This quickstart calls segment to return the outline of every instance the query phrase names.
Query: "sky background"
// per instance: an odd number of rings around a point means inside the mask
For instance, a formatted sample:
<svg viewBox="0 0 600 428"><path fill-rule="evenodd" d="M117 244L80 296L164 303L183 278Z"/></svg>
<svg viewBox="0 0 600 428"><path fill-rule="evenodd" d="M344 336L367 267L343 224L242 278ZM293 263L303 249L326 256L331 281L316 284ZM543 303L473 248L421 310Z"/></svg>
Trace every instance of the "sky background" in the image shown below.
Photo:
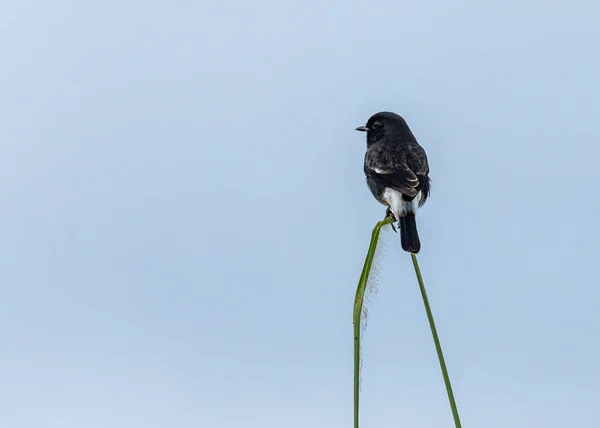
<svg viewBox="0 0 600 428"><path fill-rule="evenodd" d="M431 198L417 217L423 247L419 256L464 427L597 427L600 422L600 312L600 204L598 160L600 156L600 6L594 1L352 1L65 1L2 0L0 10L0 426L9 428L350 427L352 422L352 304L372 228L386 211L370 195L363 178L364 134L353 131L377 111L391 110L404 116L429 156L433 186ZM453 422L409 255L401 251L398 237L388 230L365 337L361 419L363 427L451 427Z"/></svg>

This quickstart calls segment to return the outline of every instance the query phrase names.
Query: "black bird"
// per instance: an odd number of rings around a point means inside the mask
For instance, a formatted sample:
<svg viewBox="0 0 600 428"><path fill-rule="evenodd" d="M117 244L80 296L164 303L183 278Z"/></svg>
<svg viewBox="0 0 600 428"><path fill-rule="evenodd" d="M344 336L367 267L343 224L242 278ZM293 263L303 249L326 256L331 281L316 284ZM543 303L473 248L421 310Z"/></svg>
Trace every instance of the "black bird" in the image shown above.
<svg viewBox="0 0 600 428"><path fill-rule="evenodd" d="M364 168L367 184L375 198L382 204L388 207L387 214L392 215L399 223L402 249L408 252L419 253L421 245L418 234L415 215L417 210L425 203L430 193L429 167L425 151L418 143L406 122L401 116L391 112L379 112L372 116L365 125L355 129L367 133L367 150L365 155Z"/></svg>

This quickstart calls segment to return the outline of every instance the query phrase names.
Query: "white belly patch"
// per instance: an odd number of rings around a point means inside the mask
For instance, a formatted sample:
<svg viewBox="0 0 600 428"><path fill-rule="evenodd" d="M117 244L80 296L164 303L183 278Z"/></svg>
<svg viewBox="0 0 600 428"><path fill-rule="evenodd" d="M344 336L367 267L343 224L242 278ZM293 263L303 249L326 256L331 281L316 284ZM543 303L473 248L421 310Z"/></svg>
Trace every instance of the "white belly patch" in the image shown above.
<svg viewBox="0 0 600 428"><path fill-rule="evenodd" d="M390 207L391 211L393 212L397 219L403 216L408 212L416 213L417 207L422 195L420 191L416 196L411 202L407 202L402 199L402 193L390 188L386 188L381 199L385 200Z"/></svg>

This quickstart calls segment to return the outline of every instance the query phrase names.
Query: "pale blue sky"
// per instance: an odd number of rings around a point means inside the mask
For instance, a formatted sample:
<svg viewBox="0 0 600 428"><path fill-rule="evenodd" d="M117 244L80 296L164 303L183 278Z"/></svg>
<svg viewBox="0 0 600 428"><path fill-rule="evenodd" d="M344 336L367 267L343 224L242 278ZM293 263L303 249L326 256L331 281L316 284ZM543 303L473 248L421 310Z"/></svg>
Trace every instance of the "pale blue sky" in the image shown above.
<svg viewBox="0 0 600 428"><path fill-rule="evenodd" d="M370 232L385 210L370 195L363 177L364 135L353 131L376 111L391 110L404 116L429 155L434 192L418 218L423 247L420 259L465 427L598 427L600 423L599 202L600 110L600 7L593 1L342 1L255 2L3 0L0 15L0 426L9 428L350 427L352 419L352 303ZM451 416L410 261L393 233L388 233L364 344L362 427L451 427Z"/></svg>

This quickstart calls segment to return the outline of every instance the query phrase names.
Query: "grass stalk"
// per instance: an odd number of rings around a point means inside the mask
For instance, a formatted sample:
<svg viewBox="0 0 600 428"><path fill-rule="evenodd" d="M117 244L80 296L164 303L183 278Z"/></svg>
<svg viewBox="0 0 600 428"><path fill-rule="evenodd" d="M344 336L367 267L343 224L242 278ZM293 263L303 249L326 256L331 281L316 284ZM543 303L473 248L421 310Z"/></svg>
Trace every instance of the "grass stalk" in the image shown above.
<svg viewBox="0 0 600 428"><path fill-rule="evenodd" d="M423 301L427 315L436 350L445 385L456 428L461 428L461 424L451 384L442 350L433 316L427 295L426 290L420 270L416 255L411 253L412 260L419 285Z"/></svg>
<svg viewBox="0 0 600 428"><path fill-rule="evenodd" d="M363 268L356 291L353 314L354 340L354 428L359 428L359 405L360 383L360 345L361 319L363 312L363 306L365 291L376 251L380 233L382 227L393 222L392 217L386 217L385 219L377 223L372 232L370 244Z"/></svg>

